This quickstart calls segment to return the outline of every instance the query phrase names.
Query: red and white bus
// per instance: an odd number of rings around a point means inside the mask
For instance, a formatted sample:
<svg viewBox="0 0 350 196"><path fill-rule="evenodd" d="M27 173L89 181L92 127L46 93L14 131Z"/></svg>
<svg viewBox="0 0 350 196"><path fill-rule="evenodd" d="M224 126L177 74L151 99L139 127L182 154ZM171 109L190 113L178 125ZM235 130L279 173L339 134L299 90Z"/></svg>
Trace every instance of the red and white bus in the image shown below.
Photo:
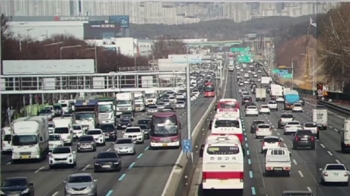
<svg viewBox="0 0 350 196"><path fill-rule="evenodd" d="M216 109L217 107L217 112L228 112L230 111L237 112L237 109L239 113L240 106L239 102L235 99L220 99L217 104Z"/></svg>
<svg viewBox="0 0 350 196"><path fill-rule="evenodd" d="M180 121L178 117L175 112L158 112L153 114L150 123L150 147L152 148L167 147L180 147L181 145L181 126Z"/></svg>
<svg viewBox="0 0 350 196"><path fill-rule="evenodd" d="M241 142L243 142L243 131L241 121L239 116L227 115L221 115L217 114L213 120L211 126L211 135L234 135L238 137Z"/></svg>
<svg viewBox="0 0 350 196"><path fill-rule="evenodd" d="M212 82L207 82L205 83L204 92L204 97L215 97L215 90L214 86Z"/></svg>
<svg viewBox="0 0 350 196"><path fill-rule="evenodd" d="M205 144L200 154L203 158L202 169L202 190L228 190L239 191L243 193L244 185L244 155L245 153L239 140L239 138L233 135L227 136L218 136L210 135L207 139Z"/></svg>

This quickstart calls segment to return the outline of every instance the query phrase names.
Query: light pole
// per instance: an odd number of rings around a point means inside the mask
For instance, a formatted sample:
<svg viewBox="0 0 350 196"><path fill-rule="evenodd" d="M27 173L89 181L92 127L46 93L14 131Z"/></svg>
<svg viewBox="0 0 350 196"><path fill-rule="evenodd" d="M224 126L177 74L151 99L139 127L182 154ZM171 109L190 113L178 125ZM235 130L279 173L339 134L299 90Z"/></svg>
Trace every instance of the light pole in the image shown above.
<svg viewBox="0 0 350 196"><path fill-rule="evenodd" d="M95 62L94 60L95 69L95 73L97 73L98 72L97 67L98 63L97 56L97 47L96 46L93 48L88 48L84 50L94 50L94 54Z"/></svg>
<svg viewBox="0 0 350 196"><path fill-rule="evenodd" d="M186 46L187 63L186 72L186 88L187 94L186 92L187 105L186 103L187 111L187 132L188 136L187 136L189 141L192 142L191 139L191 98L190 81L190 72L189 55L189 48L190 47ZM192 162L193 162L193 156L192 151L190 154Z"/></svg>
<svg viewBox="0 0 350 196"><path fill-rule="evenodd" d="M21 53L22 51L22 41L21 37L19 39L19 47ZM28 39L30 37L29 34L30 31L34 29L32 28L30 28L23 31L27 31L27 33ZM19 37L20 35L19 33L18 35Z"/></svg>
<svg viewBox="0 0 350 196"><path fill-rule="evenodd" d="M62 51L63 49L76 48L81 47L81 45L74 45L70 46L64 46L60 47L60 59L62 59Z"/></svg>

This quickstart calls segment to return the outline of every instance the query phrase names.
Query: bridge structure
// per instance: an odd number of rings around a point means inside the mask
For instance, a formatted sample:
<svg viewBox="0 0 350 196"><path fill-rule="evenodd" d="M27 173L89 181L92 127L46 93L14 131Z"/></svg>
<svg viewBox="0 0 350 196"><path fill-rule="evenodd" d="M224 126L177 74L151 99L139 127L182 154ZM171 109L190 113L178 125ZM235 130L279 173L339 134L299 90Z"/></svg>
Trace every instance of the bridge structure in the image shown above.
<svg viewBox="0 0 350 196"><path fill-rule="evenodd" d="M186 43L186 46L191 47L202 47L206 46L215 47L228 47L236 45L240 45L244 42L241 40L227 40L225 41L212 41L204 42L190 43Z"/></svg>

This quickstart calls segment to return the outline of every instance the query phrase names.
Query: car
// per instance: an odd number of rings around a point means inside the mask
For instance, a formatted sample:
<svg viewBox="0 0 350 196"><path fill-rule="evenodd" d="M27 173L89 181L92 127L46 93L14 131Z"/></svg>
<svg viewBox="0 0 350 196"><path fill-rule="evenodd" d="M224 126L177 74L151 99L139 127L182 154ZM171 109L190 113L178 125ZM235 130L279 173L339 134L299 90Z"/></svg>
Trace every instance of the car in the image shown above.
<svg viewBox="0 0 350 196"><path fill-rule="evenodd" d="M178 101L175 106L177 110L178 109L185 109L186 107L186 103L183 101Z"/></svg>
<svg viewBox="0 0 350 196"><path fill-rule="evenodd" d="M107 171L120 171L122 168L122 162L117 152L110 151L106 151L104 152L99 152L96 157L93 158L95 159L94 166L94 172Z"/></svg>
<svg viewBox="0 0 350 196"><path fill-rule="evenodd" d="M261 153L266 153L267 149L272 148L276 148L281 147L282 140L277 136L265 136L261 141Z"/></svg>
<svg viewBox="0 0 350 196"><path fill-rule="evenodd" d="M146 109L147 116L148 115L152 115L154 113L158 112L158 108L157 105L149 105Z"/></svg>
<svg viewBox="0 0 350 196"><path fill-rule="evenodd" d="M158 102L157 105L157 111L162 110L165 106L166 104L163 102Z"/></svg>
<svg viewBox="0 0 350 196"><path fill-rule="evenodd" d="M250 83L247 79L246 81L245 79L244 84L249 84Z"/></svg>
<svg viewBox="0 0 350 196"><path fill-rule="evenodd" d="M72 150L72 148L68 146L61 146L53 149L52 152L49 153L49 161L48 159L49 164L49 168L51 169L57 166L68 165L72 167L75 167L77 163L77 159L76 152Z"/></svg>
<svg viewBox="0 0 350 196"><path fill-rule="evenodd" d="M48 125L48 130L49 134L53 133L55 126L53 122L49 122Z"/></svg>
<svg viewBox="0 0 350 196"><path fill-rule="evenodd" d="M63 141L64 141L65 145L67 145L71 146L73 142L73 134L70 129L69 127L55 127L53 133L58 134L60 134Z"/></svg>
<svg viewBox="0 0 350 196"><path fill-rule="evenodd" d="M244 96L242 99L242 105L252 102L252 97L248 96Z"/></svg>
<svg viewBox="0 0 350 196"><path fill-rule="evenodd" d="M35 196L35 193L34 184L28 181L27 177L9 177L11 178L6 178L2 181L1 186L1 195L8 196L16 195L21 196Z"/></svg>
<svg viewBox="0 0 350 196"><path fill-rule="evenodd" d="M149 124L151 120L152 119L147 118L149 119L141 119L137 121L137 125L149 125Z"/></svg>
<svg viewBox="0 0 350 196"><path fill-rule="evenodd" d="M297 130L302 129L302 126L300 122L298 121L289 121L291 122L286 122L285 126L284 127L284 135L291 134L293 134L297 132Z"/></svg>
<svg viewBox="0 0 350 196"><path fill-rule="evenodd" d="M71 129L73 133L73 138L76 139L77 139L83 135L84 135L84 133L82 125L78 124L73 124L71 127Z"/></svg>
<svg viewBox="0 0 350 196"><path fill-rule="evenodd" d="M252 125L251 123L250 133L254 134L255 133L256 133L257 126L260 124L264 124L266 123L262 120L253 120Z"/></svg>
<svg viewBox="0 0 350 196"><path fill-rule="evenodd" d="M117 129L126 129L124 128L128 127L132 126L132 123L130 119L120 119L117 126Z"/></svg>
<svg viewBox="0 0 350 196"><path fill-rule="evenodd" d="M77 144L77 152L96 151L96 145L97 147L94 137L91 135L85 135L83 136L82 136L78 139Z"/></svg>
<svg viewBox="0 0 350 196"><path fill-rule="evenodd" d="M270 110L267 104L264 104L260 106L259 113L262 114L270 114Z"/></svg>
<svg viewBox="0 0 350 196"><path fill-rule="evenodd" d="M70 175L69 175L63 183L65 184L64 189L64 195L68 196L73 195L80 195L93 196L97 196L98 192L97 191L98 189L97 184L97 180L89 173L75 173Z"/></svg>
<svg viewBox="0 0 350 196"><path fill-rule="evenodd" d="M114 125L115 124L103 124L99 126L99 127L102 131L104 134L106 140L115 141L117 139L117 135L116 128Z"/></svg>
<svg viewBox="0 0 350 196"><path fill-rule="evenodd" d="M312 191L304 190L286 190L288 191L283 191L282 194L282 196L314 196L313 192Z"/></svg>
<svg viewBox="0 0 350 196"><path fill-rule="evenodd" d="M278 121L278 128L281 129L283 128L286 123L294 120L294 116L292 114L288 113L282 113Z"/></svg>
<svg viewBox="0 0 350 196"><path fill-rule="evenodd" d="M248 106L245 110L245 116L258 116L259 114L258 110L256 106Z"/></svg>
<svg viewBox="0 0 350 196"><path fill-rule="evenodd" d="M303 107L301 103L294 103L292 108L292 112L303 112Z"/></svg>
<svg viewBox="0 0 350 196"><path fill-rule="evenodd" d="M171 105L167 105L160 111L165 112L173 111L174 109Z"/></svg>
<svg viewBox="0 0 350 196"><path fill-rule="evenodd" d="M326 185L326 183L341 183L345 185L346 186L348 186L349 178L349 172L345 165L340 163L331 163L325 165L324 169L321 168L321 178L320 182L322 185Z"/></svg>
<svg viewBox="0 0 350 196"><path fill-rule="evenodd" d="M239 86L244 86L244 82L240 81L239 84Z"/></svg>
<svg viewBox="0 0 350 196"><path fill-rule="evenodd" d="M303 129L306 130L310 130L313 134L314 135L315 135L318 140L319 138L319 129L317 125L317 123L313 122L305 122L303 125Z"/></svg>
<svg viewBox="0 0 350 196"><path fill-rule="evenodd" d="M53 118L53 114L52 110L48 108L45 108L41 110L40 109L39 116L41 116L48 119L50 122Z"/></svg>
<svg viewBox="0 0 350 196"><path fill-rule="evenodd" d="M49 134L49 151L51 151L55 148L60 146L64 146L64 143L62 139L60 134Z"/></svg>
<svg viewBox="0 0 350 196"><path fill-rule="evenodd" d="M272 110L278 111L278 103L275 101L274 100L270 100L267 105L268 105L269 109Z"/></svg>
<svg viewBox="0 0 350 196"><path fill-rule="evenodd" d="M169 105L171 105L171 103L169 99L164 99L162 100L164 104L164 106Z"/></svg>
<svg viewBox="0 0 350 196"><path fill-rule="evenodd" d="M272 129L270 125L266 123L264 124L258 124L256 129L255 136L256 139L261 137L270 136L272 135Z"/></svg>
<svg viewBox="0 0 350 196"><path fill-rule="evenodd" d="M114 151L118 153L120 155L127 155L132 154L132 155L136 154L136 151L135 144L131 138L119 138L121 139L117 139L114 144Z"/></svg>
<svg viewBox="0 0 350 196"><path fill-rule="evenodd" d="M259 78L258 77L257 82L261 82L261 79Z"/></svg>
<svg viewBox="0 0 350 196"><path fill-rule="evenodd" d="M176 97L171 95L170 97L169 95L169 102L172 103L176 103Z"/></svg>
<svg viewBox="0 0 350 196"><path fill-rule="evenodd" d="M253 75L254 78L258 78L258 75L256 74Z"/></svg>
<svg viewBox="0 0 350 196"><path fill-rule="evenodd" d="M143 144L144 142L144 134L141 129L140 127L130 127L126 128L123 132L123 138L128 138L132 139L135 143L139 143Z"/></svg>
<svg viewBox="0 0 350 196"><path fill-rule="evenodd" d="M315 138L310 130L299 130L295 133L293 141L293 147L292 145L293 150L297 150L300 147L308 147L312 149L310 150L315 150Z"/></svg>
<svg viewBox="0 0 350 196"><path fill-rule="evenodd" d="M305 100L302 98L300 98L298 102L302 104L303 107L305 104Z"/></svg>
<svg viewBox="0 0 350 196"><path fill-rule="evenodd" d="M105 144L105 136L102 130L100 129L90 129L92 130L88 130L86 133L86 135L89 135L93 136L95 141L97 145L100 145L105 146L106 142Z"/></svg>
<svg viewBox="0 0 350 196"><path fill-rule="evenodd" d="M259 73L263 72L259 69L256 71Z"/></svg>
<svg viewBox="0 0 350 196"><path fill-rule="evenodd" d="M122 112L122 114L120 115L120 119L130 119L132 122L134 119L134 113L130 111L126 111Z"/></svg>
<svg viewBox="0 0 350 196"><path fill-rule="evenodd" d="M138 125L141 129L144 134L145 139L149 139L150 137L150 133L149 135L150 129L150 128L148 124L140 124L142 125Z"/></svg>

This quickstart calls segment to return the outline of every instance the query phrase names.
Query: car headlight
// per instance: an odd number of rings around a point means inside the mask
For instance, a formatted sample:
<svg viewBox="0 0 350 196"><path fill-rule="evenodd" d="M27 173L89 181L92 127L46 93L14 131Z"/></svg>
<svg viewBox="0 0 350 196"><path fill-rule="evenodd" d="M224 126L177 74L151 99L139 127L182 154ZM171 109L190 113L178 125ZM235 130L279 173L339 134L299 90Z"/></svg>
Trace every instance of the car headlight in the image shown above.
<svg viewBox="0 0 350 196"><path fill-rule="evenodd" d="M113 162L113 164L117 165L118 164L120 163L118 162Z"/></svg>
<svg viewBox="0 0 350 196"><path fill-rule="evenodd" d="M101 165L99 163L95 163L94 165Z"/></svg>
<svg viewBox="0 0 350 196"><path fill-rule="evenodd" d="M29 188L27 188L20 194L25 194L29 192Z"/></svg>
<svg viewBox="0 0 350 196"><path fill-rule="evenodd" d="M78 142L77 145L80 145L80 142Z"/></svg>

